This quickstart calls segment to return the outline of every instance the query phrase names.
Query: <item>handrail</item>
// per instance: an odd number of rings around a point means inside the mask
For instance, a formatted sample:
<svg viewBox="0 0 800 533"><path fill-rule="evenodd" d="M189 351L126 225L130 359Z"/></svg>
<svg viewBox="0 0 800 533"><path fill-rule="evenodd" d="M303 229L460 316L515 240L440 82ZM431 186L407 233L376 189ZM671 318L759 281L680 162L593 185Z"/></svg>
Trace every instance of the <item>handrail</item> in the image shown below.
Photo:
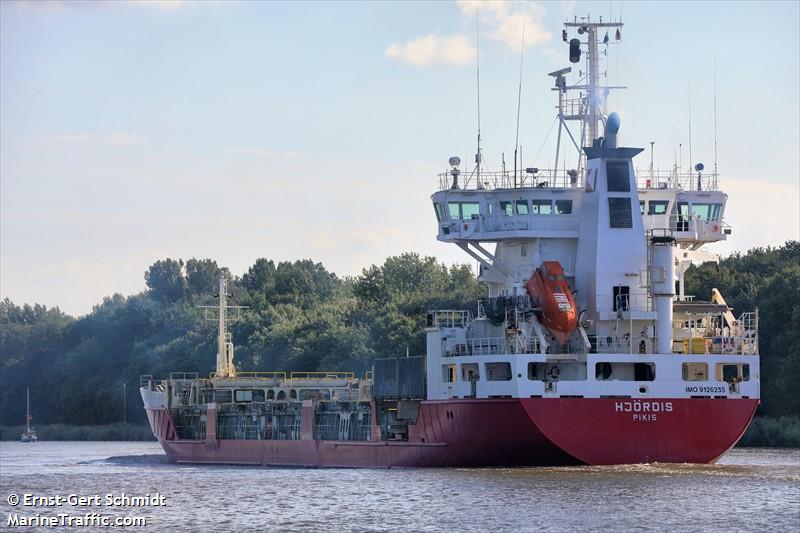
<svg viewBox="0 0 800 533"><path fill-rule="evenodd" d="M466 327L472 322L472 315L470 311L460 310L432 310L428 312L428 327Z"/></svg>
<svg viewBox="0 0 800 533"><path fill-rule="evenodd" d="M486 190L528 188L582 188L584 184L582 175L578 173L570 176L567 169L535 169L537 172L528 172L528 169L499 171L481 171L479 183L476 171L458 174L457 190ZM635 169L637 186L640 190L657 189L668 189L694 191L698 190L698 175L694 172L673 170L641 169ZM719 191L719 174L710 172L702 174L700 181L700 191ZM437 174L439 191L453 190L454 181L451 170Z"/></svg>
<svg viewBox="0 0 800 533"><path fill-rule="evenodd" d="M290 380L352 380L356 378L354 372L326 371L314 371L310 372L290 372Z"/></svg>
<svg viewBox="0 0 800 533"><path fill-rule="evenodd" d="M199 374L195 372L171 372L168 378L172 381L184 380L191 381L197 380Z"/></svg>
<svg viewBox="0 0 800 533"><path fill-rule="evenodd" d="M561 170L557 173L549 169L536 169L536 173L530 173L525 169L519 169L515 174L513 170L489 172L484 170L480 174L480 183L476 172L460 175L458 179L458 189L467 190L485 190L527 188L561 188L571 186L570 178L566 170ZM439 182L439 190L449 190L453 188L453 181L451 171L438 174ZM577 182L572 185L577 187Z"/></svg>
<svg viewBox="0 0 800 533"><path fill-rule="evenodd" d="M261 379L284 380L286 379L286 372L279 371L275 372L247 371L249 372L237 372L235 376L224 376L217 377L217 372L211 372L209 375L209 379L225 379L229 380L242 379Z"/></svg>

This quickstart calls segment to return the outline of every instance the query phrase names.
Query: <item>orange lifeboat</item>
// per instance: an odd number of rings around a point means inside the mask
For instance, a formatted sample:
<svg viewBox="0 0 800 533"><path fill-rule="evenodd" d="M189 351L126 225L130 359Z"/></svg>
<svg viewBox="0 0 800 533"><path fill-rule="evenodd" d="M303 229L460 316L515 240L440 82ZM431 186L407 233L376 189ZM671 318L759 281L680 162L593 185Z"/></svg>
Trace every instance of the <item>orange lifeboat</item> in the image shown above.
<svg viewBox="0 0 800 533"><path fill-rule="evenodd" d="M540 309L540 320L544 326L555 338L561 344L565 344L569 336L577 327L578 314L574 299L564 275L563 269L558 261L545 261L533 274L526 284L526 289L535 306Z"/></svg>

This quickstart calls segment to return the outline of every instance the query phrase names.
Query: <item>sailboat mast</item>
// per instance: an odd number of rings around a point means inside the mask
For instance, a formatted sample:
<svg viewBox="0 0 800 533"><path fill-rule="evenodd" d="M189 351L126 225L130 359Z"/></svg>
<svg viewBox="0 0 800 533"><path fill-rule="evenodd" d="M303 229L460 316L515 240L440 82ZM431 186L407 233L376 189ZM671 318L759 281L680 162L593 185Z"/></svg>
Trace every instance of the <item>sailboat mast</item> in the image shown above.
<svg viewBox="0 0 800 533"><path fill-rule="evenodd" d="M26 429L29 434L30 432L30 401L29 388L26 388Z"/></svg>

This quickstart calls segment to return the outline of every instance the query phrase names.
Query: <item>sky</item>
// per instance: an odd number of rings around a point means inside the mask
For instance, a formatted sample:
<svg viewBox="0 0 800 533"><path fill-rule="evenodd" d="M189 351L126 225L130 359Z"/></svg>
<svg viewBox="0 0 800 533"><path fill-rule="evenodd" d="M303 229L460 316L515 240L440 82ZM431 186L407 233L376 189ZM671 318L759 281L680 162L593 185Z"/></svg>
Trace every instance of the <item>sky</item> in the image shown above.
<svg viewBox="0 0 800 533"><path fill-rule="evenodd" d="M568 50L560 35L565 17L586 16L623 19L622 40L607 64L609 82L628 86L608 106L622 116L621 144L644 147L653 141L656 166L671 169L679 142L684 166L688 166L688 124L691 116L693 161L714 166L714 67L720 185L729 195L726 221L734 227L730 240L710 248L722 255L800 238L800 2L480 2L476 25L476 2L308 2L304 3L209 1L0 2L0 295L19 303L40 303L82 316L106 295L143 291L145 271L156 259L210 257L240 276L260 256L280 260L311 258L344 277L406 250L434 256L449 264L470 261L457 247L435 241L436 223L430 199L450 155L473 158L477 122L476 35L480 54L480 115L485 159L490 170L499 170L502 153L511 160L515 142L521 50L523 64L519 132L525 166L553 166L555 102L548 73L568 65ZM642 154L636 164L647 168L650 159Z"/></svg>

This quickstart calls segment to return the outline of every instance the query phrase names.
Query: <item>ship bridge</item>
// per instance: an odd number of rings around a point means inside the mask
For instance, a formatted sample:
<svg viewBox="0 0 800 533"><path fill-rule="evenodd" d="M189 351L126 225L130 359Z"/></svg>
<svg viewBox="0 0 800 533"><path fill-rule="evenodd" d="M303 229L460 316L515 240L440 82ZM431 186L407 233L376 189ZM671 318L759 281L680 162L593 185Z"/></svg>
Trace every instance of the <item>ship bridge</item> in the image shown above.
<svg viewBox="0 0 800 533"><path fill-rule="evenodd" d="M528 169L516 172L486 172L468 177L461 186L458 181L458 168L439 175L439 190L431 196L438 226L437 239L443 242L496 242L511 239L552 238L578 239L579 216L585 185L573 170L557 174L550 170ZM695 250L706 244L726 240L733 230L723 219L728 195L718 189L718 175L704 177L688 173L637 170L639 205L645 231L669 229L681 247Z"/></svg>

